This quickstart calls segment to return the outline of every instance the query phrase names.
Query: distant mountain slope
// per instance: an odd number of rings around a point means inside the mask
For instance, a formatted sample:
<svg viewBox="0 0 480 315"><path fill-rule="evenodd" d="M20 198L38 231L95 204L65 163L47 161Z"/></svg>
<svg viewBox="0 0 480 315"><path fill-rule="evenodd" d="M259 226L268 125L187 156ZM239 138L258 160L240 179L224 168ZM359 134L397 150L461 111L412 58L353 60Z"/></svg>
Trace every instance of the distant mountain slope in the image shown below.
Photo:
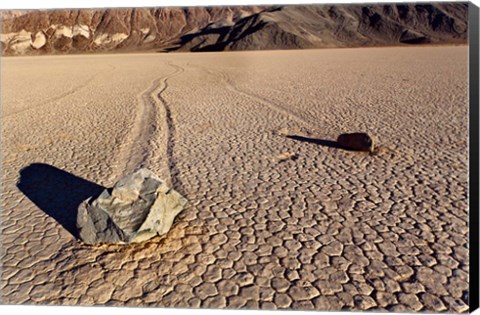
<svg viewBox="0 0 480 315"><path fill-rule="evenodd" d="M467 43L468 3L450 3L417 4L329 5L302 5L275 7L217 7L112 9L3 11L1 15L3 22L0 38L3 54L8 55L71 53L162 50L167 51L211 51L234 50L285 49L334 47L348 47L429 43Z"/></svg>
<svg viewBox="0 0 480 315"><path fill-rule="evenodd" d="M206 51L280 49L335 47L348 47L429 43L465 43L467 39L467 27L468 5L460 3L448 4L437 3L435 4L360 5L343 5L329 6L325 5L293 6L287 6L255 14L245 18L230 26L215 29L207 28L197 33L184 36L176 49L181 50Z"/></svg>
<svg viewBox="0 0 480 315"><path fill-rule="evenodd" d="M112 9L53 10L4 11L0 13L3 21L0 36L3 53L7 55L34 54L71 53L117 51L146 50L168 47L182 36L191 32L196 32L208 26L217 27L224 25L231 25L246 16L260 12L262 8L254 6L248 7L222 7L162 8Z"/></svg>

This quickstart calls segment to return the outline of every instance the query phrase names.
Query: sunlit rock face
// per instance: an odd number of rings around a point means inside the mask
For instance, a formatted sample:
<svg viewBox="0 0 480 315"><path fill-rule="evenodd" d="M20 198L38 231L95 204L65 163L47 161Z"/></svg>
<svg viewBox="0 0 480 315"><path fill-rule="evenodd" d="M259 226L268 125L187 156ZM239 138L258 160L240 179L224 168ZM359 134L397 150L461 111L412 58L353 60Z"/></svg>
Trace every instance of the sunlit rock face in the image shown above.
<svg viewBox="0 0 480 315"><path fill-rule="evenodd" d="M77 218L77 226L81 240L88 244L121 244L145 241L155 236L167 233L171 227L175 218L183 209L187 200L177 192L169 187L149 169L141 169L122 178L110 189L106 189L95 199L89 198L80 205Z"/></svg>

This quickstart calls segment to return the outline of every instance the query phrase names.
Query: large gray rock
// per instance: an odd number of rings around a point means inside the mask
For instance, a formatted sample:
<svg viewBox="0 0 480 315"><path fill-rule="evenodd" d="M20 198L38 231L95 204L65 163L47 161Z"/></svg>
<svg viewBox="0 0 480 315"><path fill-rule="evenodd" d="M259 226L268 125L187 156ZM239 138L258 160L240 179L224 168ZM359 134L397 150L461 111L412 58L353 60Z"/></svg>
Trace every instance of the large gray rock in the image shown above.
<svg viewBox="0 0 480 315"><path fill-rule="evenodd" d="M345 134L341 134L337 139L337 143L342 147L349 150L374 152L374 142L372 138L366 133L349 133Z"/></svg>
<svg viewBox="0 0 480 315"><path fill-rule="evenodd" d="M177 192L169 187L151 171L147 169L140 169L117 182L113 188L106 189L95 199L90 198L86 200L78 207L77 226L79 230L79 235L83 242L90 244L113 243L121 244L125 243L140 242L168 232L177 214L181 212L187 201Z"/></svg>

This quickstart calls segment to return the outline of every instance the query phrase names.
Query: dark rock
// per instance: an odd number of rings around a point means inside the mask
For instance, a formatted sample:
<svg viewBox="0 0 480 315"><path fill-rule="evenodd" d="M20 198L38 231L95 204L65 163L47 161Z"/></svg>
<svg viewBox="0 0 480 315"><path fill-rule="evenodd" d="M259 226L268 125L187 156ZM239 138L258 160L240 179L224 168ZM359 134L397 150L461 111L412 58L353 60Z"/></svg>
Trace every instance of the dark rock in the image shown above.
<svg viewBox="0 0 480 315"><path fill-rule="evenodd" d="M365 151L374 152L374 142L372 138L366 133L351 133L349 134L342 134L338 137L337 141L340 146L344 148L350 150L361 151Z"/></svg>
<svg viewBox="0 0 480 315"><path fill-rule="evenodd" d="M115 243L119 244L144 241L158 235L165 234L170 228L176 215L181 211L186 203L186 199L169 187L151 171L147 169L141 169L127 176L116 183L112 189L106 189L95 199L90 198L84 201L79 207L77 222L80 237L86 244Z"/></svg>

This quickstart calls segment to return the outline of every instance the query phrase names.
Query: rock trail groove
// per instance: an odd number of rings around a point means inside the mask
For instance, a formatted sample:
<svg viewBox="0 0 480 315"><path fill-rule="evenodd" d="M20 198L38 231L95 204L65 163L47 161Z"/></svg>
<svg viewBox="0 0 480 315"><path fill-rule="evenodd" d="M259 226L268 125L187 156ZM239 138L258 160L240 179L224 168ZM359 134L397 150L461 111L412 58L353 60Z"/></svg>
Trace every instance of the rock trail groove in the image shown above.
<svg viewBox="0 0 480 315"><path fill-rule="evenodd" d="M233 81L226 73L219 71L216 72L208 69L202 69L207 73L213 76L220 77L225 84L227 89L236 93L241 96L246 97L267 107L285 116L311 131L317 131L313 123L309 122L305 119L297 115L291 110L283 106L247 91L241 89L234 84Z"/></svg>
<svg viewBox="0 0 480 315"><path fill-rule="evenodd" d="M37 104L33 104L21 109L11 112L6 113L4 117L7 117L11 115L14 115L31 110L38 107L53 103L58 102L67 97L72 95L85 88L93 82L100 74L104 74L103 70L98 70L97 72L89 77L78 85L56 96L47 99ZM116 67L112 65L108 65L110 69L106 72L108 73L115 72Z"/></svg>
<svg viewBox="0 0 480 315"><path fill-rule="evenodd" d="M166 180L169 185L172 183L170 169L174 167L171 161L171 154L174 129L168 104L162 96L162 95L168 87L168 80L182 72L183 69L170 63L167 64L175 70L155 80L149 88L137 97L139 108L129 137L130 147L120 153L120 160L126 161L126 165L124 171L124 175L143 167L152 167L154 164L160 176Z"/></svg>

